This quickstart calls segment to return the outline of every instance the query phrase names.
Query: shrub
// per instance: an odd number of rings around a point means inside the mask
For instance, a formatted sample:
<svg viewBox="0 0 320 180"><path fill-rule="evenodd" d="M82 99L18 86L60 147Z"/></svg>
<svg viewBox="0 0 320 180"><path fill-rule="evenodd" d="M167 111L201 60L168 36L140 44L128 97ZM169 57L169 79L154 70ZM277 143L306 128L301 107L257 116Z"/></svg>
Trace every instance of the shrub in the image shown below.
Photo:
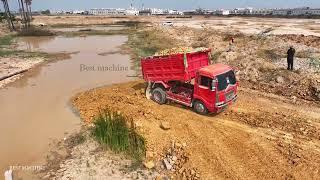
<svg viewBox="0 0 320 180"><path fill-rule="evenodd" d="M132 157L137 160L141 160L145 155L145 142L144 138L137 133L134 128L131 121L130 128L127 124L127 121L125 117L119 114L106 110L102 111L104 112L100 112L99 116L95 119L94 123L94 127L92 133L95 139L101 144L108 148L117 153L124 152Z"/></svg>
<svg viewBox="0 0 320 180"><path fill-rule="evenodd" d="M272 49L259 49L257 53L258 57L268 60L275 62L282 58L283 58L287 57L283 54L280 54L276 51L278 50Z"/></svg>
<svg viewBox="0 0 320 180"><path fill-rule="evenodd" d="M309 63L310 68L312 68L316 70L316 72L320 72L320 58L318 58L312 57L314 58L310 58L310 65Z"/></svg>
<svg viewBox="0 0 320 180"><path fill-rule="evenodd" d="M217 51L211 54L211 60L210 58L211 62L212 63L217 63L219 58L223 52L224 51Z"/></svg>
<svg viewBox="0 0 320 180"><path fill-rule="evenodd" d="M0 38L0 48L4 46L7 46L11 44L13 40L13 36L9 35L1 37Z"/></svg>
<svg viewBox="0 0 320 180"><path fill-rule="evenodd" d="M32 26L27 29L23 29L22 31L18 32L18 36L52 36L56 34L47 29L39 28Z"/></svg>

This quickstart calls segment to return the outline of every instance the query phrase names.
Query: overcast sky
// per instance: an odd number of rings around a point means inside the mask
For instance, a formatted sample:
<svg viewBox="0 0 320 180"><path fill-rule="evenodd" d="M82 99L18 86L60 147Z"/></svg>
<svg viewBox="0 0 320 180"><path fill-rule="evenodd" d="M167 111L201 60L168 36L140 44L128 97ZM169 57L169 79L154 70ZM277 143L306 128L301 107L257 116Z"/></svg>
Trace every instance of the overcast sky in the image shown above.
<svg viewBox="0 0 320 180"><path fill-rule="evenodd" d="M320 8L320 0L135 0L133 2L134 6L140 8L144 2L145 7L152 8L150 7L183 10L187 10L199 8L199 7L207 9L228 9L240 7L268 8L279 8L302 7L311 7ZM32 0L32 8L35 10L49 9L56 10L85 10L93 8L126 8L130 6L131 0ZM17 0L8 0L12 9L17 9Z"/></svg>

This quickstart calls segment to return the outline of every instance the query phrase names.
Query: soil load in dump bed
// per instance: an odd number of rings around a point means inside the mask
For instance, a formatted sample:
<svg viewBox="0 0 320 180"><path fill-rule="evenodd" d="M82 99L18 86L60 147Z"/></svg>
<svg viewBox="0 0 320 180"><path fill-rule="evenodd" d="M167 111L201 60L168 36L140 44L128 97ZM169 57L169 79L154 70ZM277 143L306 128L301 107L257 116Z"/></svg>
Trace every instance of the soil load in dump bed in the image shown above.
<svg viewBox="0 0 320 180"><path fill-rule="evenodd" d="M166 52L160 52L161 56L157 56L157 52L155 56L143 58L141 61L141 65L144 79L147 81L170 81L174 80L181 81L189 81L196 76L196 71L200 68L209 65L209 58L211 50L204 48L200 48L198 49L182 49L182 51L170 50L163 50Z"/></svg>

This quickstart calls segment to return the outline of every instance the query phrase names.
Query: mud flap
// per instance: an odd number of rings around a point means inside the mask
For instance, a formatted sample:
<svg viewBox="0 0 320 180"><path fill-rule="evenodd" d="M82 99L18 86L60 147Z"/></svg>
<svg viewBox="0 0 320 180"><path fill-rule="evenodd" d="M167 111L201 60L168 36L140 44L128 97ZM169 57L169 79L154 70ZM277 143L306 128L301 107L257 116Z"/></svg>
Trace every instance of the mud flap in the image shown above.
<svg viewBox="0 0 320 180"><path fill-rule="evenodd" d="M148 81L148 85L145 92L146 96L146 97L149 101L151 98L151 83L152 82Z"/></svg>

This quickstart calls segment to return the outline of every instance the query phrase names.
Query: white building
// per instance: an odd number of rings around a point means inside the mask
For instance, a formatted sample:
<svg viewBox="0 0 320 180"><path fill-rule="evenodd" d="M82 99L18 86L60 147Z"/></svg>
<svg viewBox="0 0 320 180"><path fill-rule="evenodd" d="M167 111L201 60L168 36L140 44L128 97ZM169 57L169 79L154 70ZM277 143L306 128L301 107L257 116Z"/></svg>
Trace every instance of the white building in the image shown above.
<svg viewBox="0 0 320 180"><path fill-rule="evenodd" d="M274 10L268 9L255 9L252 11L252 15L272 15L273 11Z"/></svg>
<svg viewBox="0 0 320 180"><path fill-rule="evenodd" d="M75 10L74 9L73 14L82 14L86 11L80 10Z"/></svg>
<svg viewBox="0 0 320 180"><path fill-rule="evenodd" d="M167 11L169 15L183 15L183 12L181 12L177 10L169 10Z"/></svg>
<svg viewBox="0 0 320 180"><path fill-rule="evenodd" d="M304 8L295 8L297 9L292 9L291 11L291 15L297 16L302 15L320 15L320 9L316 9Z"/></svg>
<svg viewBox="0 0 320 180"><path fill-rule="evenodd" d="M252 14L253 10L253 8L249 7L247 8L237 8L231 11L230 10L230 14L237 15L248 15Z"/></svg>
<svg viewBox="0 0 320 180"><path fill-rule="evenodd" d="M277 10L273 10L272 15L281 16L285 16L289 14L289 10L285 9L275 9Z"/></svg>
<svg viewBox="0 0 320 180"><path fill-rule="evenodd" d="M313 15L320 15L320 9L309 9L308 14Z"/></svg>
<svg viewBox="0 0 320 180"><path fill-rule="evenodd" d="M102 15L100 16L107 15L124 15L126 11L125 9L108 8L107 8L97 8L89 10L89 14L94 15Z"/></svg>
<svg viewBox="0 0 320 180"><path fill-rule="evenodd" d="M219 10L215 11L215 14L220 15L227 15L225 16L230 15L230 11L228 10Z"/></svg>
<svg viewBox="0 0 320 180"><path fill-rule="evenodd" d="M124 15L135 16L139 15L139 11L137 9L131 8L130 9L126 9L124 13Z"/></svg>
<svg viewBox="0 0 320 180"><path fill-rule="evenodd" d="M152 8L151 11L151 15L163 15L164 14L164 10L162 9Z"/></svg>

